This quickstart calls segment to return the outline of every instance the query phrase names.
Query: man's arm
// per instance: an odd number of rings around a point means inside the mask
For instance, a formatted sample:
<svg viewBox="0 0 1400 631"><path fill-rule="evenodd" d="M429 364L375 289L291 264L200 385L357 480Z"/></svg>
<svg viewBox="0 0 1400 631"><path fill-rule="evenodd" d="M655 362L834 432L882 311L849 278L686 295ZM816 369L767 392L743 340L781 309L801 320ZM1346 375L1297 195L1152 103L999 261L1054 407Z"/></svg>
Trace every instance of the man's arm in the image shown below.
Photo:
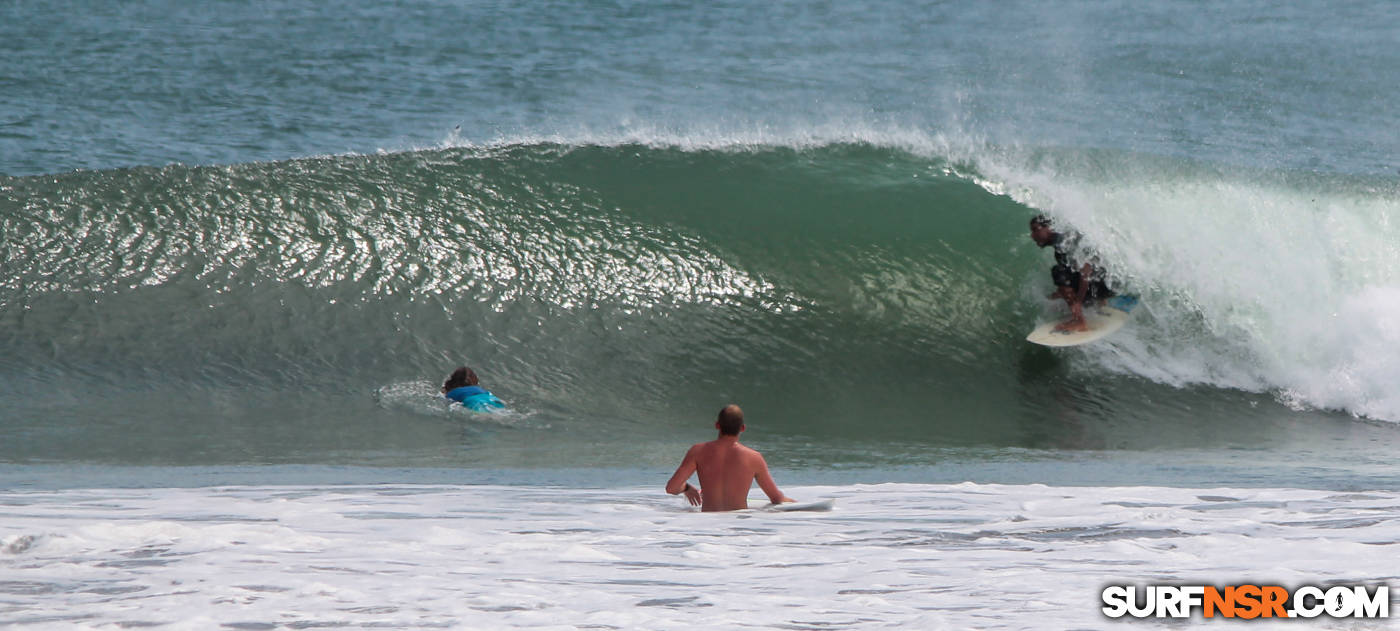
<svg viewBox="0 0 1400 631"><path fill-rule="evenodd" d="M1084 299L1088 292L1089 286L1093 279L1094 269L1090 263L1084 263L1080 271L1081 279L1077 293L1077 302L1083 303Z"/></svg>
<svg viewBox="0 0 1400 631"><path fill-rule="evenodd" d="M690 485L688 479L697 469L695 454L697 446L692 446L687 452L678 468L668 482L665 488L666 492L673 495L684 492L691 505L701 505L701 493L699 489Z"/></svg>
<svg viewBox="0 0 1400 631"><path fill-rule="evenodd" d="M779 489L771 475L764 459L761 454L755 452L756 464L756 469L755 478L761 489L768 497L771 503L777 504L793 502L796 501L784 495Z"/></svg>

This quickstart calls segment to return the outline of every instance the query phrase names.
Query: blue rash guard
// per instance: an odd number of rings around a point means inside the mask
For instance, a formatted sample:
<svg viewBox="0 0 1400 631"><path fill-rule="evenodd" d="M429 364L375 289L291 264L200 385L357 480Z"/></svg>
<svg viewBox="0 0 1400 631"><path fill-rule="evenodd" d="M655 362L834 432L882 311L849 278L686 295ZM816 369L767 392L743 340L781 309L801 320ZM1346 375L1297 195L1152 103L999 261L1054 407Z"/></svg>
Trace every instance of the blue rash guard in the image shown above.
<svg viewBox="0 0 1400 631"><path fill-rule="evenodd" d="M488 412L500 410L505 408L505 403L480 386L465 386L456 388L446 393L445 397L477 412Z"/></svg>

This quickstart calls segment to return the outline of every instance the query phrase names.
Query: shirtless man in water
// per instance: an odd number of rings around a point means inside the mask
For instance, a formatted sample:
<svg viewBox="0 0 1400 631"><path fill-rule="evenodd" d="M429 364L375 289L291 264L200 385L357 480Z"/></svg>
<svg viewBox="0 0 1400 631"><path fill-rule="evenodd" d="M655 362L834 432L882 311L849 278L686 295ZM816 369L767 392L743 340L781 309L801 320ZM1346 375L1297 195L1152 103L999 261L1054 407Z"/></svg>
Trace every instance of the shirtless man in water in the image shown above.
<svg viewBox="0 0 1400 631"><path fill-rule="evenodd" d="M747 508L747 498L752 482L756 479L760 487L773 503L794 502L781 492L774 481L760 452L739 444L739 434L745 430L742 410L736 405L728 405L720 411L715 427L720 431L716 440L694 445L688 450L682 462L666 486L667 493L674 495L683 492L692 505L702 506L702 511L727 511ZM697 473L703 492L689 484L688 479L693 472Z"/></svg>

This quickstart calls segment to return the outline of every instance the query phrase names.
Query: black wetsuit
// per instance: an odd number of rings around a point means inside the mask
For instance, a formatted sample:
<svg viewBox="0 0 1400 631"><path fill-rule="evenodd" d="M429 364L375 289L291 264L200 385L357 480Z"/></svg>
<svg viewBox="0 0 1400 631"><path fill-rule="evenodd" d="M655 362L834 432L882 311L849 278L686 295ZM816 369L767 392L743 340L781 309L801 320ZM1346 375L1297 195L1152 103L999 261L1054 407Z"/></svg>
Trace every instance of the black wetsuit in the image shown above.
<svg viewBox="0 0 1400 631"><path fill-rule="evenodd" d="M1078 234L1055 233L1052 243L1056 263L1052 270L1052 280L1057 287L1068 287L1077 293L1085 280L1079 270L1083 267L1075 260L1078 238ZM1105 299L1115 295L1103 279L1102 270L1094 264L1093 275L1089 280L1089 286L1085 294L1085 301Z"/></svg>

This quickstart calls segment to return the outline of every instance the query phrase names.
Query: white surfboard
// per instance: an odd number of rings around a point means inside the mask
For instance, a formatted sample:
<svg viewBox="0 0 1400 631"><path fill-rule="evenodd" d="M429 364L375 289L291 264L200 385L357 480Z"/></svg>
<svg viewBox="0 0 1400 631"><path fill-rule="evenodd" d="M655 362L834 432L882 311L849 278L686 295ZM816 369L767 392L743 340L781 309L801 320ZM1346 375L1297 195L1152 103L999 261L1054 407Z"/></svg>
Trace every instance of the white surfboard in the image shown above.
<svg viewBox="0 0 1400 631"><path fill-rule="evenodd" d="M1077 346L1098 340L1122 328L1129 319L1132 309L1137 305L1138 299L1134 296L1115 296L1099 306L1084 309L1085 320L1089 328L1085 331L1058 331L1054 329L1062 322L1051 322L1040 325L1027 336L1027 341L1046 346L1055 347Z"/></svg>
<svg viewBox="0 0 1400 631"><path fill-rule="evenodd" d="M835 499L825 499L817 501L800 503L768 504L764 508L768 510L781 511L787 512L794 511L831 511L834 507Z"/></svg>

